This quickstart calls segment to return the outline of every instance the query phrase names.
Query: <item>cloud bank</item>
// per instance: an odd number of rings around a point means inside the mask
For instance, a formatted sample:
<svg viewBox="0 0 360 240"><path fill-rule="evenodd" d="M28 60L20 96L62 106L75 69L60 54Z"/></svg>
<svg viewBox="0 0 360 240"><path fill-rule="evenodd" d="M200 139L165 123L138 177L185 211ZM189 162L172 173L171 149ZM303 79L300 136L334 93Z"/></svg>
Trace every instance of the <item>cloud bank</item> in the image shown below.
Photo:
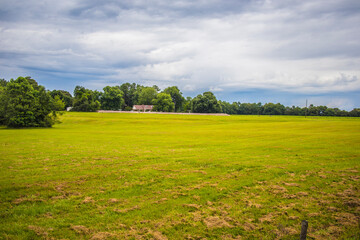
<svg viewBox="0 0 360 240"><path fill-rule="evenodd" d="M240 99L243 92L251 92L258 95L267 92L270 100L273 93L281 94L288 104L295 103L300 98L313 96L315 102L341 107L359 107L360 87L360 2L356 0L273 1L268 0L250 1L228 1L212 0L202 1L178 0L169 2L164 0L100 1L87 0L39 1L32 0L22 1L10 1L0 0L0 73L7 79L21 75L30 75L49 88L65 89L71 91L77 83L97 90L105 86L131 82L151 85L156 84L162 88L173 85L179 86L185 94L194 94L209 90L230 100ZM345 98L348 91L352 97ZM344 97L338 98L343 93Z"/></svg>

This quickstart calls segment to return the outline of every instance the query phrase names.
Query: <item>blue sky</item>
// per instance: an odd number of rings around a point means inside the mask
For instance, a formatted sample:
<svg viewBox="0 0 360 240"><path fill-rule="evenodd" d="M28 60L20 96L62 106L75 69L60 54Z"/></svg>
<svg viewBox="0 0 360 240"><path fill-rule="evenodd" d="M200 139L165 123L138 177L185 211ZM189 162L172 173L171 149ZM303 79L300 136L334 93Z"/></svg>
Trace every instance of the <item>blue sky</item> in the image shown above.
<svg viewBox="0 0 360 240"><path fill-rule="evenodd" d="M72 92L76 84L100 91L105 85L119 85L125 82L134 82L145 85L157 85L161 88L177 85L186 96L194 96L205 91L213 91L219 99L228 101L255 102L280 102L286 105L304 106L306 98L315 105L325 105L349 110L360 105L360 1L356 0L291 0L273 1L269 0L239 1L201 0L197 1L183 0L126 0L122 1L66 0L59 1L45 0L8 1L0 0L0 78L10 79L20 76L31 76L48 89L63 89Z"/></svg>

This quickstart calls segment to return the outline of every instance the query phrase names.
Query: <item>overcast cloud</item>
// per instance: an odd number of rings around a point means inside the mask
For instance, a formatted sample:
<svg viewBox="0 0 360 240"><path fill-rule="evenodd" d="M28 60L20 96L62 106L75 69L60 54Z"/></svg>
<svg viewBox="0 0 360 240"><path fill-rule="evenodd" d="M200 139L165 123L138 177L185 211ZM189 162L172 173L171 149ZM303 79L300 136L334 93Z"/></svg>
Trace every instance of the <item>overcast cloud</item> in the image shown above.
<svg viewBox="0 0 360 240"><path fill-rule="evenodd" d="M117 1L73 0L51 1L26 0L14 1L0 0L0 78L10 79L21 75L32 76L48 89L64 89L71 92L77 84L100 90L107 85L119 85L125 82L133 82L149 85L155 84L162 88L176 84L186 96L193 96L204 91L212 90L221 100L258 102L279 101L287 105L303 105L306 97L313 103L348 109L360 106L360 0L314 0L282 1L260 0L256 1L184 0L171 1L159 0L133 0Z"/></svg>

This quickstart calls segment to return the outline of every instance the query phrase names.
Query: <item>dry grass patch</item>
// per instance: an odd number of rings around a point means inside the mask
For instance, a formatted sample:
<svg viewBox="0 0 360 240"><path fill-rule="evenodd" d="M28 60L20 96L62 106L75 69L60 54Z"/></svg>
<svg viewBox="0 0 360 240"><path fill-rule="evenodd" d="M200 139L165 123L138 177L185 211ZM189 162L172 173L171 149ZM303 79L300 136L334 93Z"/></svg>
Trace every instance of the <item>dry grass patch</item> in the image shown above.
<svg viewBox="0 0 360 240"><path fill-rule="evenodd" d="M78 234L85 234L85 235L90 233L91 231L90 229L84 226L80 225L72 225L70 228Z"/></svg>
<svg viewBox="0 0 360 240"><path fill-rule="evenodd" d="M218 216L210 216L206 218L203 221L207 227L208 228L212 229L215 228L233 228L234 226L230 224L226 221Z"/></svg>
<svg viewBox="0 0 360 240"><path fill-rule="evenodd" d="M43 227L36 226L32 225L31 225L27 227L29 228L28 229L34 232L35 232L36 235L44 238L47 238L49 234L47 230Z"/></svg>

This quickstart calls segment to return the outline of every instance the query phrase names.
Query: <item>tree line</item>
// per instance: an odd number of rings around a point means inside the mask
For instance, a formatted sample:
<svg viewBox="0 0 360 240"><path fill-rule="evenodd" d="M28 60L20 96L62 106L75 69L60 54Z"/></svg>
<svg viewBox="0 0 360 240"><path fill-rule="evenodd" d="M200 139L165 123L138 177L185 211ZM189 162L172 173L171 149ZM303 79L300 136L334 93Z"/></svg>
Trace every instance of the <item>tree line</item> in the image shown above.
<svg viewBox="0 0 360 240"><path fill-rule="evenodd" d="M102 92L90 90L80 86L76 86L74 91L73 104L68 104L69 100L64 104L72 107L71 111L96 111L100 109L105 110L123 110L128 111L132 110L133 105L154 105L153 111L170 112L216 113L220 113L244 115L295 115L302 116L306 115L311 116L343 116L360 117L360 109L356 108L351 111L347 111L336 108L329 108L326 106L315 106L311 104L307 107L301 108L297 106L288 107L278 103L247 103L235 102L231 103L224 101L218 100L212 92L208 91L193 98L189 97L185 98L177 86L166 87L162 92L156 85L150 87L132 83L125 83L119 86L108 86L104 87ZM53 90L52 97L57 95L62 99L66 99L57 90ZM70 94L66 91L66 97L70 99Z"/></svg>
<svg viewBox="0 0 360 240"><path fill-rule="evenodd" d="M188 97L184 97L178 86L171 86L162 90L157 86L145 86L134 83L126 83L116 86L107 86L103 88L103 91L91 90L81 86L76 86L72 95L68 91L62 90L47 90L30 77L21 77L7 81L0 78L0 124L12 127L46 127L50 126L56 122L58 111L64 111L71 106L71 111L88 112L94 112L98 110L123 110L128 111L132 110L133 105L153 105L153 111L166 112L220 113L250 115L287 115L330 116L343 116L360 117L360 108L356 108L350 111L341 110L337 108L329 108L325 106L315 106L310 103L310 106L301 108L297 106L288 107L278 103L245 103L235 102L231 103L224 101L218 100L212 92L208 91L198 95L194 98Z"/></svg>

